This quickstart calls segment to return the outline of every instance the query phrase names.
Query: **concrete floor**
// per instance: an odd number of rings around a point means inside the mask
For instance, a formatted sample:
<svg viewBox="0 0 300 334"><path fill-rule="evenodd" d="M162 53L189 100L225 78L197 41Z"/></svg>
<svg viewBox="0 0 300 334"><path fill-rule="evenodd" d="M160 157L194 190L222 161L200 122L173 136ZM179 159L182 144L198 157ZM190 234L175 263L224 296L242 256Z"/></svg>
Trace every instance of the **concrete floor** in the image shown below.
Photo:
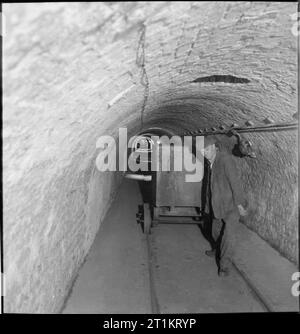
<svg viewBox="0 0 300 334"><path fill-rule="evenodd" d="M83 266L80 270L63 313L151 313L151 306L149 274L149 261L147 261L147 244L140 226L136 223L135 216L138 204L142 201L136 181L125 180L114 202L100 228L99 232ZM204 251L209 247L208 243L203 237L199 228L195 225L170 225L160 225L154 228L150 238L152 280L160 313L182 313L189 312L193 313L228 312L262 312L263 308L253 295L244 281L234 270L229 278L218 278L215 260L204 255Z"/></svg>
<svg viewBox="0 0 300 334"><path fill-rule="evenodd" d="M262 307L252 294L252 293L240 275L234 270L231 271L230 277L222 278L218 277L216 264L214 259L207 257L204 253L206 249L209 249L209 244L203 237L198 227L194 225L159 225L151 238L151 241L155 266L155 283L159 306L161 313L205 313L238 312L261 312L265 310Z"/></svg>

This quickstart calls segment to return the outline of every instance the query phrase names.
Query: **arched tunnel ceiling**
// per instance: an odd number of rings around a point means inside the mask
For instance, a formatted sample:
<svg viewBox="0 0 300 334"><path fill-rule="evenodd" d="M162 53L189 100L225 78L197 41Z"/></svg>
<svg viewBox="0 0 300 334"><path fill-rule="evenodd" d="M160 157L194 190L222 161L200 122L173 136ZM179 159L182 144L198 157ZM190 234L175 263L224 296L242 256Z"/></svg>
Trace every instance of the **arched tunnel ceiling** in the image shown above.
<svg viewBox="0 0 300 334"><path fill-rule="evenodd" d="M92 3L80 3L4 4L5 32L3 43L3 142L5 243L10 245L7 249L8 277L11 281L8 291L22 290L22 271L28 276L33 275L40 264L38 254L42 254L45 263L52 263L50 253L59 258L56 270L44 271L44 276L57 281L62 280L65 290L88 250L118 182L115 176L105 177L95 172L96 142L99 136L110 134L117 137L119 127L127 127L130 135L154 126L164 127L178 133L201 128L244 123L248 119L259 125L266 116L277 122L290 121L297 110L297 39L291 32L292 24L291 15L297 11L297 3L279 2L117 2ZM258 151L258 160L241 160L245 186L253 212L252 228L288 258L297 261L297 163L296 132L249 135ZM57 284L48 288L54 301L41 297L31 303L36 310L53 310L59 308L62 293ZM28 310L28 306L21 297L16 301L13 297L7 299L11 309ZM215 82L198 79L213 76L242 78L241 82ZM23 267L17 268L12 258L32 269L31 275ZM79 235L76 248L68 235ZM33 288L26 286L24 294ZM54 221L60 222L55 228Z"/></svg>
<svg viewBox="0 0 300 334"><path fill-rule="evenodd" d="M26 122L30 129L39 117L46 129L58 129L57 121L73 131L74 127L86 132L85 137L99 134L114 127L125 116L124 122L128 127L139 128L141 108L144 112L144 122L151 121L163 106L190 104L193 111L186 112L186 108L165 108L164 120L177 118L181 127L183 118L188 122L185 127L209 127L221 124L244 122L250 118L258 122L269 115L276 121L289 120L296 109L297 60L296 49L297 39L292 35L290 15L296 10L296 4L290 3L184 3L180 2L175 4L163 3L133 3L77 4L49 6L26 5L17 9L8 17L4 59L5 80L4 85L8 104L13 110L10 115L18 109L30 108L33 120L24 112L16 117L23 117L22 130L27 133ZM192 83L195 79L217 74L229 75L250 80L248 84L213 82ZM73 135L65 131L55 136L60 149L65 137ZM119 95L120 99L109 108L108 104ZM28 19L15 23L25 15ZM10 36L10 30L14 34L16 42ZM80 125L84 119L84 128Z"/></svg>

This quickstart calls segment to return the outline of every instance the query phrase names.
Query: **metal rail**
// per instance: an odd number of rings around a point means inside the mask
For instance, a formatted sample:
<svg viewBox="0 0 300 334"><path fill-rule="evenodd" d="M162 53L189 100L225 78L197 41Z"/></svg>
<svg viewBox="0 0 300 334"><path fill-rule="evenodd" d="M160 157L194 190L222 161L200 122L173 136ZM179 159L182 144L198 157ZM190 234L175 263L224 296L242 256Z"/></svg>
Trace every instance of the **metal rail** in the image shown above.
<svg viewBox="0 0 300 334"><path fill-rule="evenodd" d="M156 292L154 276L153 259L151 244L149 238L151 237L148 235L146 235L146 243L148 262L149 283L150 300L151 304L151 308L152 314L161 314L160 309L158 301L157 292Z"/></svg>
<svg viewBox="0 0 300 334"><path fill-rule="evenodd" d="M152 314L160 314L160 308L158 300L157 292L155 286L155 281L154 277L155 273L152 253L152 249L150 239L150 235L146 235L145 238L148 265L149 281L149 287L151 307ZM239 268L233 260L232 265L237 274L242 278L253 297L261 306L265 312L274 312L273 308L267 300L262 294L255 286L249 278L244 271Z"/></svg>
<svg viewBox="0 0 300 334"><path fill-rule="evenodd" d="M231 261L233 266L233 267L243 280L244 280L250 291L254 297L263 308L266 312L275 312L275 311L265 298L255 286L248 277L244 271L243 271L239 268L238 267L234 261Z"/></svg>

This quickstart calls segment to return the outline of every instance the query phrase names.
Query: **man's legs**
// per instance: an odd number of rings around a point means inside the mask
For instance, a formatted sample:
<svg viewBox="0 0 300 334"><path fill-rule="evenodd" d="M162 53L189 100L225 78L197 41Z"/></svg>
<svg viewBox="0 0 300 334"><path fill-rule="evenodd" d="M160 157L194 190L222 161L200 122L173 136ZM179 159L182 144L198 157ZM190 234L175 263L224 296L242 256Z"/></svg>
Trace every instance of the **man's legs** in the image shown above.
<svg viewBox="0 0 300 334"><path fill-rule="evenodd" d="M235 231L234 226L238 221L238 217L232 216L225 219L227 220L221 219L214 219L212 225L212 234L214 239L215 239L218 246L217 252L217 256L219 261L219 273L225 272L225 274L228 273L234 253L236 240L235 239Z"/></svg>
<svg viewBox="0 0 300 334"><path fill-rule="evenodd" d="M214 257L218 256L219 243L221 230L223 225L222 220L210 217L209 224L209 238L208 239L211 245L211 250L206 250L205 253L207 256Z"/></svg>
<svg viewBox="0 0 300 334"><path fill-rule="evenodd" d="M215 255L216 245L215 239L213 238L212 233L212 223L213 219L211 215L210 214L206 214L204 217L203 221L203 225L201 229L204 236L207 239L211 246L211 250L205 251L206 255L210 256L214 256Z"/></svg>
<svg viewBox="0 0 300 334"><path fill-rule="evenodd" d="M223 222L221 219L213 218L212 223L212 228L211 233L212 231L212 236L214 240L215 247L214 248L217 253L218 258L220 254L220 247L221 235L224 223Z"/></svg>

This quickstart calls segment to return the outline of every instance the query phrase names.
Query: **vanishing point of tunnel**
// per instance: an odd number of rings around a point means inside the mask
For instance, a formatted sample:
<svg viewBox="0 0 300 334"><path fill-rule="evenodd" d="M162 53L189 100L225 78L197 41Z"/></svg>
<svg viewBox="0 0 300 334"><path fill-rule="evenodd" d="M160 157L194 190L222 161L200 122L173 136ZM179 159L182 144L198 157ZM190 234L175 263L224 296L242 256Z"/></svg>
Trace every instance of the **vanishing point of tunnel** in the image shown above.
<svg viewBox="0 0 300 334"><path fill-rule="evenodd" d="M155 127L180 136L210 129L230 128L233 124L244 127L246 123L261 126L267 123L280 124L296 122L297 107L297 36L292 32L298 3L286 2L86 2L76 3L4 4L3 59L3 255L5 288L4 309L6 313L151 313L150 300L155 300L160 313L266 311L297 310L297 300L291 295L292 273L297 272L298 256L298 131L249 132L242 135L252 143L256 158L233 156L241 176L243 190L248 201L247 216L239 223L237 253L235 263L236 271L227 279L218 277L213 260L204 255L208 245L196 224L167 224L154 227L147 242L136 220L136 213L142 200L137 181L124 179L124 172L100 172L95 164L99 151L96 144L99 137L109 135L118 140L119 128L127 128L129 137ZM223 149L231 152L237 138L216 134ZM150 296L149 285L155 288L155 296Z"/></svg>

